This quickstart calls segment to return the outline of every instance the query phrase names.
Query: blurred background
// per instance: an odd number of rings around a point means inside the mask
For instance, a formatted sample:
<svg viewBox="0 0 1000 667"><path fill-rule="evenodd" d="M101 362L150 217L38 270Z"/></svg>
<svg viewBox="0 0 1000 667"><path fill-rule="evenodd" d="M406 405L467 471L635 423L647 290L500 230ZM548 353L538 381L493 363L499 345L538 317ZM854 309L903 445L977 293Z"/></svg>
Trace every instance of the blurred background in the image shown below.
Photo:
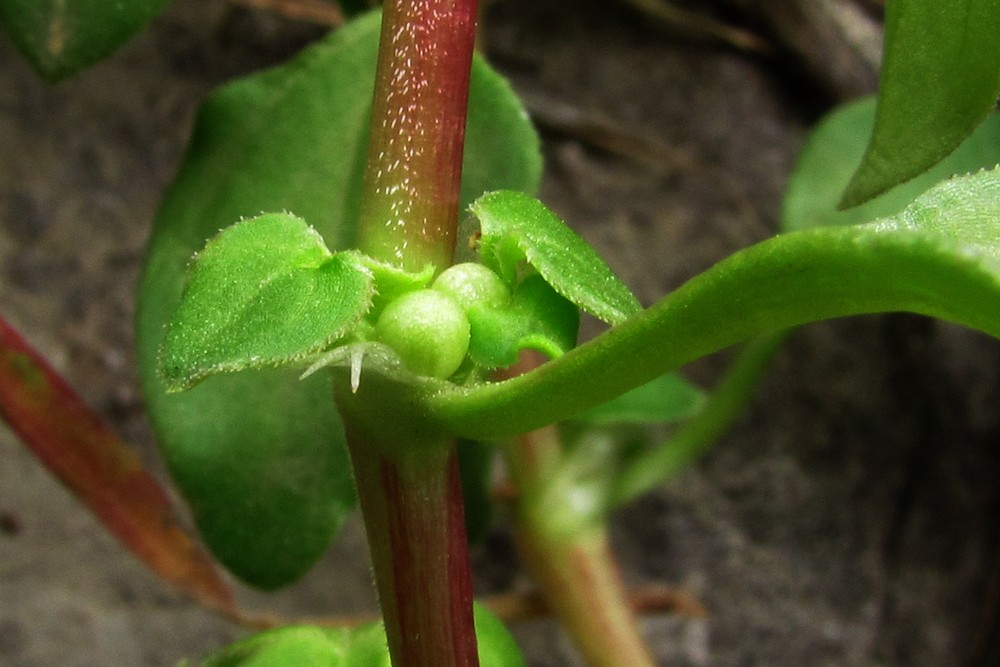
<svg viewBox="0 0 1000 667"><path fill-rule="evenodd" d="M625 579L633 586L673 586L702 602L708 616L648 613L642 624L661 664L683 666L996 665L1000 587L1000 456L1000 345L982 335L914 316L892 315L812 325L791 335L737 426L707 456L649 496L616 513L613 532ZM522 96L543 137L548 170L540 197L594 244L646 305L733 251L777 233L782 189L809 127L836 103L876 90L882 11L879 0L720 0L685 3L662 0L494 0L483 7L480 47ZM199 99L225 81L281 62L323 35L337 15L324 0L178 0L118 54L67 82L51 86L38 79L7 39L0 39L0 310L40 350L98 412L109 419L154 470L162 473L138 391L132 347L133 299L145 241L160 198L180 162ZM0 424L0 666L175 665L182 657L198 657L246 632L171 591L117 544ZM374 610L361 526L354 521L318 567L300 583L273 596L241 591L245 606L295 616L363 613ZM474 554L478 594L529 592L503 514ZM533 667L580 665L553 621L535 619L511 624ZM689 369L689 377L709 385L724 365L725 354Z"/></svg>

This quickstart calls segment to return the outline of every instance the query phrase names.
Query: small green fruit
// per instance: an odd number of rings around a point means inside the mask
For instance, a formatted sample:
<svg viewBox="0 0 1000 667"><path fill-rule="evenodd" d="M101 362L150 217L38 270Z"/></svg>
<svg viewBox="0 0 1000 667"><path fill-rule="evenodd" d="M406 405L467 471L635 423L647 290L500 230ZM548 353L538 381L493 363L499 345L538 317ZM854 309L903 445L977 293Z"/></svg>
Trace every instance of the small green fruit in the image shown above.
<svg viewBox="0 0 1000 667"><path fill-rule="evenodd" d="M477 263L460 263L450 267L440 274L434 282L432 288L450 295L465 311L475 305L496 309L505 308L510 302L511 294L503 280L489 268Z"/></svg>
<svg viewBox="0 0 1000 667"><path fill-rule="evenodd" d="M430 289L422 289L408 293L390 303L380 315L375 326L375 338L393 348L409 370L416 374L446 379L457 370L465 358L469 346L470 325L464 311L455 299L443 292Z"/></svg>

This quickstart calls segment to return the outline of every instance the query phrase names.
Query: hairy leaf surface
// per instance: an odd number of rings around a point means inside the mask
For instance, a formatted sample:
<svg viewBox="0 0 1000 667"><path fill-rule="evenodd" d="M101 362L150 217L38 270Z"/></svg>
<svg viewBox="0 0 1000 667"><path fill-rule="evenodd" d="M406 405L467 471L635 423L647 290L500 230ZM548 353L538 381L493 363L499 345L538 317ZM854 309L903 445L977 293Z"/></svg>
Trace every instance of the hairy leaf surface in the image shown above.
<svg viewBox="0 0 1000 667"><path fill-rule="evenodd" d="M842 193L863 158L875 121L875 99L868 98L842 106L824 118L810 136L791 175L783 203L782 228L787 231L818 226L860 224L897 213L918 196L937 183L953 175L973 172L1000 164L1000 112L994 112L949 156L921 175L888 191L864 204L843 210L836 208Z"/></svg>
<svg viewBox="0 0 1000 667"><path fill-rule="evenodd" d="M320 351L349 330L369 310L374 289L372 276L348 253L331 254L320 236L301 219L281 213L268 214L235 224L214 236L194 260L181 303L171 322L161 351L160 368L169 390L184 390L208 375L257 368L277 367L301 360Z"/></svg>
<svg viewBox="0 0 1000 667"><path fill-rule="evenodd" d="M517 280L521 262L529 263L558 292L582 309L608 323L616 324L641 311L641 306L629 289L617 278L596 252L580 237L538 200L519 192L498 191L483 196L470 207L481 223L480 253L483 263L512 284Z"/></svg>
<svg viewBox="0 0 1000 667"><path fill-rule="evenodd" d="M212 95L200 109L187 155L156 220L140 290L137 330L140 369L151 418L175 480L190 504L200 531L214 553L231 571L254 585L271 589L291 582L313 565L355 501L340 421L331 401L332 382L321 372L300 381L298 370L253 370L208 378L187 392L169 395L155 368L165 327L180 301L186 268L192 255L222 228L267 211L287 211L309 222L335 251L353 245L378 43L378 15L359 18L281 67L229 84ZM466 152L467 176L463 183L466 204L484 191L498 187L534 191L541 171L537 138L508 85L477 58L473 70Z"/></svg>

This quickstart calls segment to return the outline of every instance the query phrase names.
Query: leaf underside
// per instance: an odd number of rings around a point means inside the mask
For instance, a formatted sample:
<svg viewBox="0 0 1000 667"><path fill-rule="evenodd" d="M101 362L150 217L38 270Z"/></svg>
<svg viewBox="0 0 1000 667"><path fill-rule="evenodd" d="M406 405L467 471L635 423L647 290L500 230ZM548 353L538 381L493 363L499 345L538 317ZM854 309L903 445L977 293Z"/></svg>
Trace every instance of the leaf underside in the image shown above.
<svg viewBox="0 0 1000 667"><path fill-rule="evenodd" d="M995 107L1000 88L1000 0L894 0L886 5L886 42L875 129L863 161L843 194L841 206L846 208L862 203L895 186L919 175L950 154Z"/></svg>

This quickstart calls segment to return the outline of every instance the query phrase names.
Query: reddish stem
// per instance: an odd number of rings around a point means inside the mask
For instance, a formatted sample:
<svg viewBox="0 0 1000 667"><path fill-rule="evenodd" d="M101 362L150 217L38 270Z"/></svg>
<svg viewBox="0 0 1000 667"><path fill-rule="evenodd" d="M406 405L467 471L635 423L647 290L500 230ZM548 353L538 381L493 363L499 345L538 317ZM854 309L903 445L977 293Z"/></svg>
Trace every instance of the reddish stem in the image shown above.
<svg viewBox="0 0 1000 667"><path fill-rule="evenodd" d="M473 592L457 459L453 445L433 449L420 447L413 455L388 458L375 445L349 430L350 451L393 665L405 667L479 667L472 608Z"/></svg>
<svg viewBox="0 0 1000 667"><path fill-rule="evenodd" d="M0 317L0 415L49 470L75 494L120 541L164 579L205 605L229 613L235 612L233 594L199 545L182 527L166 495L155 478L144 469L138 457L99 416L89 409L68 385L18 333Z"/></svg>
<svg viewBox="0 0 1000 667"><path fill-rule="evenodd" d="M429 262L440 268L449 265L454 251L471 61L474 44L477 0L390 0L385 2L361 214L359 222L359 248L374 257L407 270L420 270Z"/></svg>

